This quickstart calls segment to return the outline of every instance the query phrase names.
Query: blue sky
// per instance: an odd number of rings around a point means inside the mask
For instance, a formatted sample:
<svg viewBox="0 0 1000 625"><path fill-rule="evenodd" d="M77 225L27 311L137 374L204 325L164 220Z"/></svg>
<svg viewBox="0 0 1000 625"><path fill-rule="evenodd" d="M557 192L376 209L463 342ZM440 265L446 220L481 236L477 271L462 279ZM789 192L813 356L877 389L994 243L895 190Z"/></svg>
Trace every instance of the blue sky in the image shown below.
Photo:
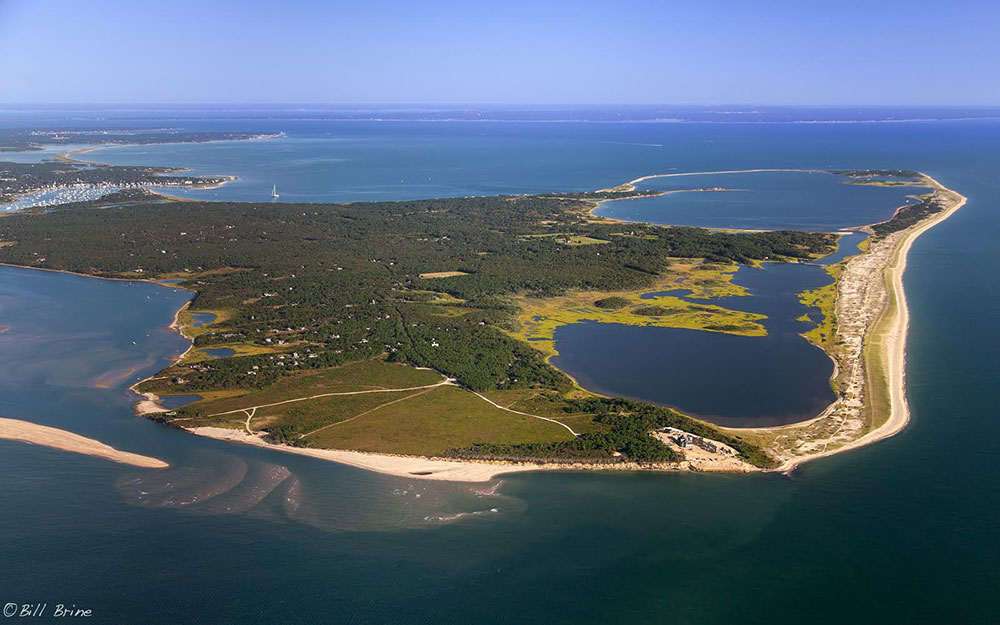
<svg viewBox="0 0 1000 625"><path fill-rule="evenodd" d="M926 105L1000 105L1000 2L992 1L757 1L493 1L237 1L0 0L0 102L90 103L101 102L206 103L530 103Z"/></svg>

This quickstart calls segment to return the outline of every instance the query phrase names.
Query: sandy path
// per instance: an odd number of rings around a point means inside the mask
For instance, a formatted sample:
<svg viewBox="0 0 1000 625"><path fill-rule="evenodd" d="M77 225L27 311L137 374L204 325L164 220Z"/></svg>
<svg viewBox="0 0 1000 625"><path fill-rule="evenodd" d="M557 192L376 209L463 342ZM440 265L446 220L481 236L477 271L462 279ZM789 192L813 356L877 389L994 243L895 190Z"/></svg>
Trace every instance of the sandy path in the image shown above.
<svg viewBox="0 0 1000 625"><path fill-rule="evenodd" d="M0 417L0 439L14 440L48 447L56 449L99 457L116 462L144 468L166 468L168 464L158 459L118 450L93 439L88 438L60 429L24 421Z"/></svg>
<svg viewBox="0 0 1000 625"><path fill-rule="evenodd" d="M469 390L471 393L482 399L497 408L502 410L516 414L550 422L558 425L566 429L574 436L578 436L580 435L567 425L554 419L531 414L511 409L496 403L477 392Z"/></svg>

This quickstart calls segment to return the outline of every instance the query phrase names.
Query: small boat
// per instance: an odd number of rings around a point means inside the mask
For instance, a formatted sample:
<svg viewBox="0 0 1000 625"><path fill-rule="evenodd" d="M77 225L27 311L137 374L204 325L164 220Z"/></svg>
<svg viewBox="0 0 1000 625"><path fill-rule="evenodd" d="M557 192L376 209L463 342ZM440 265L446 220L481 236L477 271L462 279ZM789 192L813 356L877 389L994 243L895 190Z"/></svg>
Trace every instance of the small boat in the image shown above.
<svg viewBox="0 0 1000 625"><path fill-rule="evenodd" d="M271 198L273 199L277 199L280 197L276 190L276 185L274 185L272 189Z"/></svg>

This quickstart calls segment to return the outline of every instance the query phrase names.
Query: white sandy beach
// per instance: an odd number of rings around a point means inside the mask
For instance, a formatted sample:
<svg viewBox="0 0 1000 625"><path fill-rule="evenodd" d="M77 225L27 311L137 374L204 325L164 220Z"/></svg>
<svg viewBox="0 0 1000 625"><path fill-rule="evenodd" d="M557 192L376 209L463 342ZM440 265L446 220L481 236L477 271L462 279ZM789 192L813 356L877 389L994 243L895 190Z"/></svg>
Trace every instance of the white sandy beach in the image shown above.
<svg viewBox="0 0 1000 625"><path fill-rule="evenodd" d="M491 480L500 475L518 472L559 469L566 470L589 468L581 464L533 464L493 463L474 461L465 461L351 451L303 448L267 443L259 434L251 435L241 430L205 426L186 429L200 436L245 444L322 459L384 474L421 479L468 482L483 482Z"/></svg>
<svg viewBox="0 0 1000 625"><path fill-rule="evenodd" d="M853 441L832 449L787 459L778 467L778 471L787 472L808 461L861 447L896 435L905 428L910 418L909 408L906 397L905 372L905 352L909 322L909 313L903 283L908 254L913 243L920 235L948 218L966 203L966 197L946 187L933 178L925 176L935 189L945 194L951 202L948 208L906 232L896 249L892 260L886 270L886 283L892 294L894 304L883 313L889 324L881 352L878 356L884 361L887 372L891 405L889 416L881 425Z"/></svg>
<svg viewBox="0 0 1000 625"><path fill-rule="evenodd" d="M60 429L19 420L0 417L0 439L14 440L71 452L94 456L120 463L143 468L166 468L168 464L158 459L119 450L95 440Z"/></svg>

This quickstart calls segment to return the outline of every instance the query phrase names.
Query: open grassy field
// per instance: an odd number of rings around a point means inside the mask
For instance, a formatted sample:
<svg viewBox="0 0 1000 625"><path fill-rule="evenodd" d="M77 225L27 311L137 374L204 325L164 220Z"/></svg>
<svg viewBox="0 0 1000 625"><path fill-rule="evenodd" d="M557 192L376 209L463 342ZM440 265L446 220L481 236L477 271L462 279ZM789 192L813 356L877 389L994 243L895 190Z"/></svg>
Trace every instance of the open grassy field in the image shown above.
<svg viewBox="0 0 1000 625"><path fill-rule="evenodd" d="M444 377L433 371L375 359L287 377L264 389L237 394L206 394L205 399L163 416L164 420L188 427L211 426L244 429L248 426L254 431L267 431L278 441L313 447L435 456L453 447L463 447L486 441L505 443L544 442L572 439L572 434L557 424L497 408L469 391L448 383ZM503 406L526 412L528 408L546 409L542 416L561 419L585 429L593 415L567 415L559 409L558 394L549 399L533 400L543 391L523 390L500 393L490 398Z"/></svg>
<svg viewBox="0 0 1000 625"><path fill-rule="evenodd" d="M443 379L441 375L431 370L377 360L367 360L350 363L339 367L305 372L283 378L266 388L258 391L249 391L243 395L197 404L204 412L222 412L327 393L349 392L414 387L438 383Z"/></svg>
<svg viewBox="0 0 1000 625"><path fill-rule="evenodd" d="M608 244L608 240L581 235L566 233L550 233L545 234L540 234L522 235L521 239L543 238L552 239L561 244L569 246L591 245L598 244Z"/></svg>
<svg viewBox="0 0 1000 625"><path fill-rule="evenodd" d="M603 430L608 428L594 421L592 414L583 412L569 413L565 410L567 397L586 398L593 394L577 389L570 391L565 395L542 389L515 389L511 390L491 391L482 394L495 403L510 409L554 419L566 424L579 433Z"/></svg>
<svg viewBox="0 0 1000 625"><path fill-rule="evenodd" d="M450 448L468 446L480 441L489 441L506 444L568 440L573 438L569 432L555 424L498 409L467 391L453 386L441 386L385 406L357 419L327 428L304 439L310 446L401 454L434 455L443 453Z"/></svg>

